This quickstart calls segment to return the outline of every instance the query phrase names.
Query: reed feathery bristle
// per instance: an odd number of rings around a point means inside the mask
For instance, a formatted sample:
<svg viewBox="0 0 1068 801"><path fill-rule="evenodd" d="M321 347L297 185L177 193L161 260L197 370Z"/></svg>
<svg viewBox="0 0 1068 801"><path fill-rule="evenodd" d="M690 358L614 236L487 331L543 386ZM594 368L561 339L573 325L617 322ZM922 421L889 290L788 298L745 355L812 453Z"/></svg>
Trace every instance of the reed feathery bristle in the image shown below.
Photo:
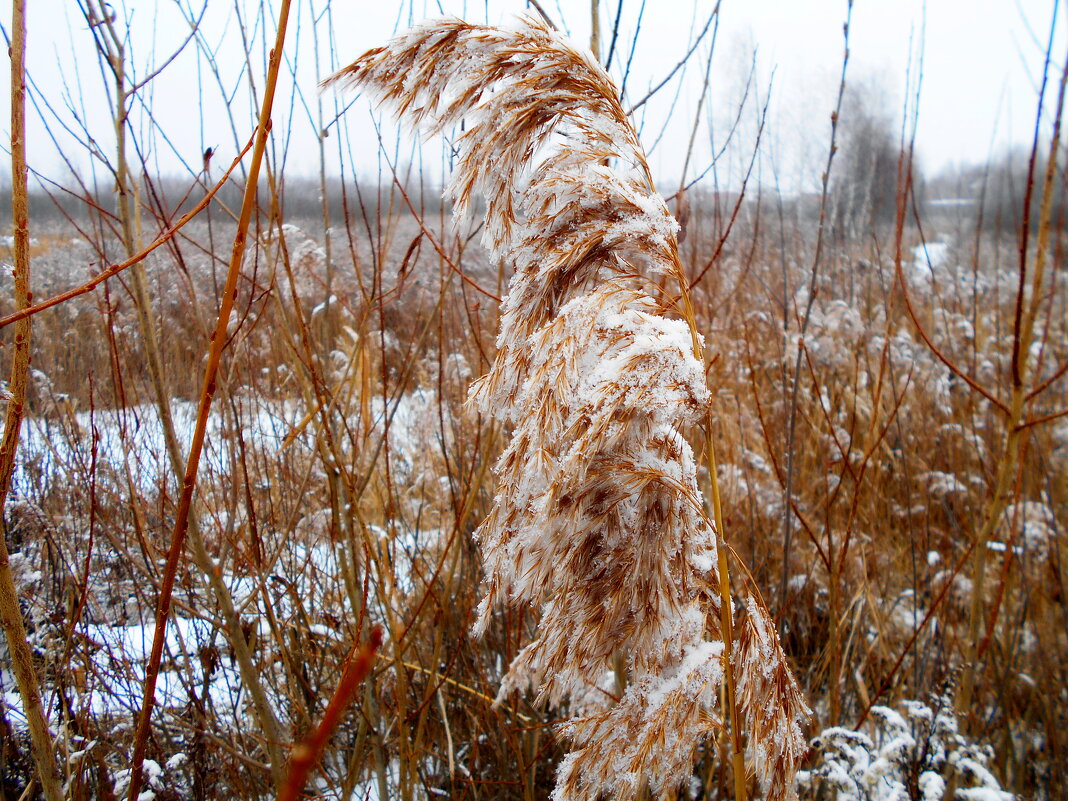
<svg viewBox="0 0 1068 801"><path fill-rule="evenodd" d="M535 604L542 610L537 637L512 661L500 694L530 687L554 705L568 700L585 711L564 727L575 746L557 775L556 801L636 797L643 788L665 793L689 779L696 745L718 724L712 715L723 679L715 528L703 510L693 452L679 431L703 418L711 398L688 324L665 317L650 291L661 275L678 275L677 225L654 187L641 145L609 77L597 62L534 19L522 19L513 31L476 26L455 19L425 23L366 54L327 81L371 90L401 116L434 132L464 120L455 175L446 191L462 216L476 191L487 198L483 243L513 271L502 309L497 355L489 371L470 390L469 403L513 426L511 439L495 466L500 486L488 515L476 533L484 557L488 585L475 630L484 630L498 603ZM767 618L757 611L742 629L743 646L735 661L758 771L770 799L790 798L793 771L804 744L800 723L807 711ZM589 688L602 685L621 654L631 677L622 698L611 708L588 708Z"/></svg>

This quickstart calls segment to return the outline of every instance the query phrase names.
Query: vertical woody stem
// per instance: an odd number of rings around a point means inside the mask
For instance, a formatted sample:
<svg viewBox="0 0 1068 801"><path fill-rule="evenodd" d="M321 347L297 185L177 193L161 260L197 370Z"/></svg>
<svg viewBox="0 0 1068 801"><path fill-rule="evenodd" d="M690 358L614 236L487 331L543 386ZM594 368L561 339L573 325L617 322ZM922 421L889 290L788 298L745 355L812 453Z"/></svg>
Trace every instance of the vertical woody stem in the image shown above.
<svg viewBox="0 0 1068 801"><path fill-rule="evenodd" d="M1011 499L1026 431L1023 426L1027 402L1031 396L1028 380L1030 353L1034 338L1034 330L1043 298L1042 289L1047 265L1056 179L1066 92L1068 88L1068 62L1065 62L1059 83L1049 155L1043 181L1029 298L1025 290L1028 242L1026 227L1021 235L1020 285L1018 289L1012 368L1013 389L1008 415L1005 419L1005 444L998 467L993 493L987 508L983 524L976 538L972 571L972 592L968 631L964 652L965 667L958 699L958 710L965 715L972 715L972 702L980 652L979 633L982 620L989 541L993 536ZM1033 162L1039 148L1038 133L1042 110L1040 95L1039 118L1036 122L1032 156ZM1024 204L1024 216L1029 215L1030 202Z"/></svg>
<svg viewBox="0 0 1068 801"><path fill-rule="evenodd" d="M592 54L597 61L601 61L600 44L600 25L599 0L591 0L591 35L590 46Z"/></svg>
<svg viewBox="0 0 1068 801"><path fill-rule="evenodd" d="M143 703L137 726L128 799L137 799L140 788L156 683L162 656L166 626L178 563L182 553L188 528L192 498L205 438L210 407L216 390L216 379L223 349L228 339L227 330L234 304L252 210L255 204L258 178L271 125L271 114L290 7L290 0L283 0L280 11L275 45L270 54L267 82L260 113L257 135L246 184L225 287L215 329L211 341L198 408L198 413L176 515L174 531L161 586L156 625L149 664L146 673ZM279 765L271 765L277 781Z"/></svg>
<svg viewBox="0 0 1068 801"><path fill-rule="evenodd" d="M704 420L707 467L709 476L717 544L720 604L722 641L724 645L723 656L724 684L730 723L732 753L731 757L735 788L735 801L747 801L746 777L741 727L737 706L737 697L732 658L733 646L733 627L731 590L721 502L719 490L713 435L713 418L710 410ZM676 269L684 316L690 328L695 358L702 364L706 363L700 343L694 308L687 280L680 264L676 258Z"/></svg>
<svg viewBox="0 0 1068 801"><path fill-rule="evenodd" d="M27 317L16 323L13 357L8 388L10 395L7 405L3 437L0 443L0 528L4 529L0 541L0 620L9 645L16 681L29 728L32 753L46 801L60 801L62 796L53 745L43 707L39 684L18 601L6 540L6 526L2 524L4 507L10 489L24 411L30 359L31 320ZM27 166L25 146L25 0L14 0L10 51L11 69L11 132L12 202L14 233L14 291L16 307L20 310L30 306Z"/></svg>

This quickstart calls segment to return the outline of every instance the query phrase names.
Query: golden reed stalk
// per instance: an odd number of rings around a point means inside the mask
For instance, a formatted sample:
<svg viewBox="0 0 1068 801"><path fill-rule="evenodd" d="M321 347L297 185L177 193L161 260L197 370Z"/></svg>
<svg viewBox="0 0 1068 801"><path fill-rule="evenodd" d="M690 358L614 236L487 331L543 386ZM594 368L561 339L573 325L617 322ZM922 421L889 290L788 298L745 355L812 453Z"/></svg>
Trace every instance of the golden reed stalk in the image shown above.
<svg viewBox="0 0 1068 801"><path fill-rule="evenodd" d="M54 751L54 745L43 704L32 652L20 609L6 541L6 529L3 525L3 512L11 486L25 405L30 361L31 320L23 319L16 325L3 435L0 441L0 625L4 630L11 656L12 667L30 734L32 754L43 794L47 801L59 801L63 794ZM31 306L28 195L25 131L25 64L26 20L24 0L16 0L12 5L12 34L10 47L11 73L11 133L12 199L14 250L14 290L16 307L21 310Z"/></svg>

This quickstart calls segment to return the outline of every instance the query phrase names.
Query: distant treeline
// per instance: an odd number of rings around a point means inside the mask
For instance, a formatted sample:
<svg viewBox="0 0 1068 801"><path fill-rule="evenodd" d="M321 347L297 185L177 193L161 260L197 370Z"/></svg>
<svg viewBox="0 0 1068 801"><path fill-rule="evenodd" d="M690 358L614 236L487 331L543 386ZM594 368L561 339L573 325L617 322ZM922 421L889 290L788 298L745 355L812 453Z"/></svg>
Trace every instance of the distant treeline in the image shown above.
<svg viewBox="0 0 1068 801"><path fill-rule="evenodd" d="M984 230L1008 235L1020 231L1030 166L1027 152L1017 150L1006 154L988 164L956 167L928 180L916 177L913 186L921 215L938 218L950 215L959 222L980 224ZM887 146L858 156L847 151L834 177L829 198L832 225L846 239L862 234L873 225L892 224L897 212L897 154ZM394 184L332 178L325 181L326 210L331 226L343 224L347 216L352 223L411 213L408 202L423 214L439 215L444 204L440 183L414 180L405 188L408 201ZM117 203L112 188L85 189L73 183L68 188L32 186L29 199L31 221L45 224L68 219L87 221L94 208L113 213ZM180 177L142 179L139 186L140 199L153 215L172 220L192 209L204 196L212 184L206 181ZM321 223L324 217L324 186L315 178L300 176L281 180L282 219ZM770 201L798 221L818 214L818 195L785 196L771 201L766 192L760 194L763 209ZM696 187L687 194L696 211L717 208L728 213L738 196ZM1068 230L1068 193L1063 170L1056 173L1053 200L1053 226L1058 230ZM214 201L237 213L244 187L238 175L218 192ZM1032 170L1031 219L1036 222L1046 162L1039 158ZM10 227L10 181L0 179L0 224ZM261 190L261 203L267 207L270 195L265 185Z"/></svg>
<svg viewBox="0 0 1068 801"><path fill-rule="evenodd" d="M1032 170L1028 150L1018 149L1008 153L986 165L967 165L948 171L934 179L929 186L929 197L947 203L952 200L968 204L972 215L981 222L984 229L1013 234L1020 230L1024 220L1025 199L1029 194L1030 228L1032 236L1037 226L1048 160L1043 156L1036 159ZM1052 203L1052 225L1057 231L1068 231L1068 188L1063 167L1058 163L1053 180ZM1042 146L1040 152L1048 155L1048 147Z"/></svg>
<svg viewBox="0 0 1068 801"><path fill-rule="evenodd" d="M383 216L411 214L408 204L396 185L354 181L343 182L336 178L327 180L325 187L326 209L332 226L343 223L346 214L356 221L364 215L373 220L380 212ZM115 192L110 187L91 190L78 186L46 187L39 184L30 188L29 207L31 222L47 223L67 220L84 221L97 216L100 209L113 214L117 206ZM202 200L213 184L189 178L173 177L146 179L142 177L138 190L142 206L150 209L152 215L173 220L192 209ZM323 187L319 180L305 177L283 179L280 183L281 218L320 221L324 218ZM439 214L444 203L439 184L414 182L405 188L408 200L422 214ZM242 201L243 184L238 177L219 190L213 202L237 213ZM9 226L11 217L11 188L8 180L0 186L0 221ZM265 183L260 190L261 207L266 210L270 203L270 193Z"/></svg>

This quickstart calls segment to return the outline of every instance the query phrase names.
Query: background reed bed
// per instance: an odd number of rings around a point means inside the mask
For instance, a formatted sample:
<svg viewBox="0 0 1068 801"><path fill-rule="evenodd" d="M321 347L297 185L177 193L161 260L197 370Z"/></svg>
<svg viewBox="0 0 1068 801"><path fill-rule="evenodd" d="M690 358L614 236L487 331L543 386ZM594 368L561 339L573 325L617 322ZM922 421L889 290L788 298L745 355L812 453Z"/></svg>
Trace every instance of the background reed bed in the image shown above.
<svg viewBox="0 0 1068 801"><path fill-rule="evenodd" d="M925 179L909 154L916 118L882 119L843 67L835 127L820 133L821 192L800 195L760 180L768 108L757 78L739 100L729 159L746 179L727 189L710 174L660 203L634 125L655 103L618 102L628 21L602 26L601 61L537 22L500 35L479 27L425 28L375 57L366 79L390 87L390 59L409 59L427 92L407 112L439 124L451 193L443 203L437 166L391 144L388 117L374 116L387 146L374 156L348 149L345 128L366 111L312 87L354 55L335 43L331 3L295 3L283 55L314 45L318 71L276 101L230 324L216 337L223 346L191 511L198 539L181 552L144 753L143 789L158 798L275 797L291 751L319 726L355 649L383 631L377 658L311 770L306 792L323 798L531 798L618 795L712 798L789 795L796 766L802 797L1060 797L1064 789L1067 634L1062 560L1066 501L1064 203L1059 123L1065 81L1052 54L1031 154ZM155 615L204 373L237 227L255 118L236 105L179 176L161 175L151 155L169 140L152 80L170 63L130 37L126 9L90 1L78 6L101 67L98 102L111 110L114 140L68 120L100 172L76 172L58 186L30 162L26 245L0 240L0 261L30 264L33 303L50 298L159 243L147 257L80 296L34 315L21 431L3 516L8 560L62 795L80 799L126 797ZM242 74L232 76L192 11L182 51L200 70L202 90L258 107L278 23L273 9L237 7L232 20L246 47ZM0 793L48 797L11 667L19 636L1 645ZM687 61L654 98L682 89L681 73L710 66L719 7L694 27ZM509 85L508 36L563 54ZM300 125L317 131L317 178L287 168L289 134ZM737 666L780 664L780 672L736 671L738 728L717 690L726 643ZM813 713L802 733L812 750L779 748L800 707L776 641ZM5 354L14 353L15 278L0 274ZM64 120L63 99L30 77L31 113ZM725 638L718 575L725 557L736 601ZM756 775L738 769L734 755L745 747ZM432 71L433 54L468 66ZM559 117L571 135L544 138ZM479 94L477 63L494 91Z"/></svg>

